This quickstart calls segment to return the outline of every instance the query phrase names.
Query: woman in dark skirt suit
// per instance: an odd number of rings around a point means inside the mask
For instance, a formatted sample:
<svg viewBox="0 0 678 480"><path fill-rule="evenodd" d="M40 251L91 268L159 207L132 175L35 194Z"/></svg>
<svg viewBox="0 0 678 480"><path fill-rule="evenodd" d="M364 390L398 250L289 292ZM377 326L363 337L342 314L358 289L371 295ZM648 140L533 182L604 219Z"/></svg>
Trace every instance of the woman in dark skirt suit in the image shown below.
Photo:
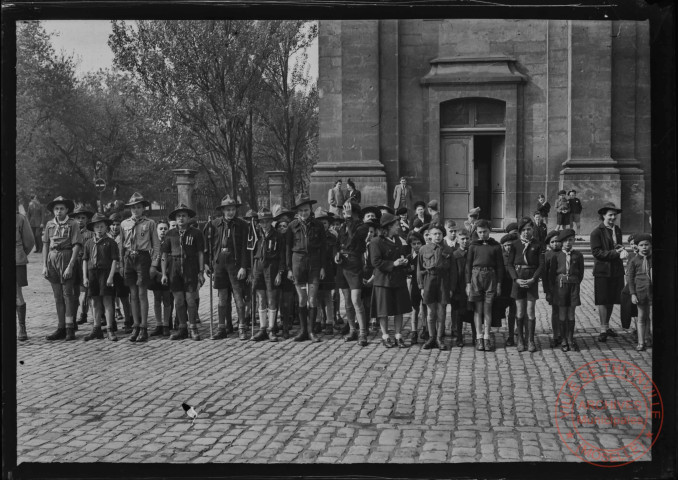
<svg viewBox="0 0 678 480"><path fill-rule="evenodd" d="M398 234L399 224L399 218L387 212L382 215L380 222L382 234L372 239L369 248L369 252L374 272L373 292L371 306L371 317L378 319L382 332L382 342L385 347L392 348L397 344L401 349L406 347L401 334L403 319L403 314L412 312L412 308L406 281L408 269L408 246ZM394 316L395 330L395 342L390 338L387 327L389 316Z"/></svg>

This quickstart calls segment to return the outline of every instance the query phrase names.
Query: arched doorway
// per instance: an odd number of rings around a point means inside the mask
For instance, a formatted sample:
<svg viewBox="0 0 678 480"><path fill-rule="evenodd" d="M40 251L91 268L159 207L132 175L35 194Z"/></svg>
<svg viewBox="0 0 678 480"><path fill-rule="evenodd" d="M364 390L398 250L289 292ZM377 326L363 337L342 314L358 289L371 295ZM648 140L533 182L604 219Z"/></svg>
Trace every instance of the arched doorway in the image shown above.
<svg viewBox="0 0 678 480"><path fill-rule="evenodd" d="M440 139L441 191L443 199L445 217L463 221L469 209L477 206L481 208L481 217L492 221L493 228L502 228L505 215L505 128L506 102L488 98L461 98L440 103Z"/></svg>

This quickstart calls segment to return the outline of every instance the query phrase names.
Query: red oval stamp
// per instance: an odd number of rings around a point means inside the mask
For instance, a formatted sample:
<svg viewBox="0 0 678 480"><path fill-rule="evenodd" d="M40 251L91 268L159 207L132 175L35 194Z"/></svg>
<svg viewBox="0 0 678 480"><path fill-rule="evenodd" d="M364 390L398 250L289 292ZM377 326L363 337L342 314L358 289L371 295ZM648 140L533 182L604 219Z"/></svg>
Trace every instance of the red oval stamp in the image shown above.
<svg viewBox="0 0 678 480"><path fill-rule="evenodd" d="M555 420L559 435L571 452L586 462L601 467L619 467L642 459L647 455L660 433L664 414L661 396L651 377L633 363L616 359L602 359L587 363L571 374L563 384L556 399ZM653 435L653 424L658 425Z"/></svg>

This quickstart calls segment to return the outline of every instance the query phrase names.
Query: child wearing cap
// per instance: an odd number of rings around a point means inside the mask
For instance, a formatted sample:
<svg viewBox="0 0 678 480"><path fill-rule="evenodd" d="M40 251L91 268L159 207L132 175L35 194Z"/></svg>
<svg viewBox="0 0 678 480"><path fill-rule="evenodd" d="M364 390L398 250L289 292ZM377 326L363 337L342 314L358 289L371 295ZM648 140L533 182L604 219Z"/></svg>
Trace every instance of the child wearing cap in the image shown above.
<svg viewBox="0 0 678 480"><path fill-rule="evenodd" d="M457 319L456 334L456 346L463 347L463 331L464 323L470 323L472 332L472 338L474 342L476 338L476 330L474 320L474 304L468 301L468 296L466 292L466 267L468 250L470 245L470 234L465 228L458 232L457 238L459 249L455 250L453 256L456 266L458 275L457 280L457 284L453 291L451 307L455 310Z"/></svg>
<svg viewBox="0 0 678 480"><path fill-rule="evenodd" d="M550 271L550 263L552 258L561 250L562 244L558 239L559 233L556 229L547 234L545 241L546 243L546 250L544 258L544 271L542 277L542 283L547 302L551 307L551 325L553 337L550 343L551 348L555 348L562 343L562 338L560 325L559 308L553 301L554 284L551 282Z"/></svg>
<svg viewBox="0 0 678 480"><path fill-rule="evenodd" d="M571 229L566 229L561 231L557 239L562 245L562 249L551 257L549 270L550 282L553 286L553 304L558 306L561 334L563 338L561 349L565 352L572 350L578 351L579 349L573 338L575 323L575 317L576 307L581 305L580 292L580 285L584 277L584 259L582 253L573 249L575 238L575 232Z"/></svg>
<svg viewBox="0 0 678 480"><path fill-rule="evenodd" d="M167 235L161 249L162 285L168 285L174 297L175 309L179 317L179 331L170 336L170 340L181 340L189 337L187 322L190 323L190 337L194 340L201 340L196 323L197 313L196 293L205 282L203 272L205 243L203 233L197 228L188 228L189 218L194 217L197 213L185 205L181 204L169 214L169 218L177 221L177 228L170 230Z"/></svg>
<svg viewBox="0 0 678 480"><path fill-rule="evenodd" d="M477 332L476 347L477 351L494 351L494 345L490 338L492 315L492 305L495 297L501 294L501 283L504 273L504 264L501 246L498 242L490 237L490 223L486 220L479 220L475 225L478 240L474 240L469 248L465 273L466 281L466 292L470 302L474 302L474 321Z"/></svg>
<svg viewBox="0 0 678 480"><path fill-rule="evenodd" d="M156 327L148 336L170 336L170 324L173 300L173 296L168 285L162 284L162 278L160 260L158 257L152 264L150 273L151 281L148 288L153 291L154 299L154 310ZM169 222L165 220L159 220L157 223L157 230L161 252L165 243L169 227Z"/></svg>
<svg viewBox="0 0 678 480"><path fill-rule="evenodd" d="M638 254L630 261L628 270L629 288L633 304L637 305L638 309L638 343L636 350L640 351L645 350L646 345L651 338L652 332L650 312L652 305L652 237L650 234L642 233L635 236L635 240L638 247Z"/></svg>
<svg viewBox="0 0 678 480"><path fill-rule="evenodd" d="M419 252L417 264L417 282L421 290L422 302L428 307L428 314L427 323L430 337L422 349L429 349L437 347L441 350L449 349L444 342L446 307L450 302L450 298L457 281L457 271L453 256L454 250L444 242L444 227L436 223L429 226L429 232L432 240L431 244L423 246Z"/></svg>
<svg viewBox="0 0 678 480"><path fill-rule="evenodd" d="M426 304L422 302L421 291L418 283L417 276L418 255L420 250L424 243L423 236L417 232L410 232L407 238L407 242L410 247L410 253L407 258L409 270L408 275L411 279L410 286L410 299L414 312L411 316L411 336L410 334L411 345L415 345L418 343L419 333L418 325L419 321L420 305L423 313L424 323L428 317L428 313Z"/></svg>
<svg viewBox="0 0 678 480"><path fill-rule="evenodd" d="M92 300L94 308L94 325L90 334L84 337L85 341L96 339L103 339L103 333L101 327L101 320L105 310L108 340L117 341L117 336L113 330L114 310L113 305L114 291L114 275L117 270L117 265L119 261L119 252L117 243L106 234L109 226L113 222L103 215L96 213L87 225L87 229L95 235L85 243L83 259L82 271L87 273L82 283L88 289L87 293Z"/></svg>
<svg viewBox="0 0 678 480"><path fill-rule="evenodd" d="M516 315L519 334L517 347L518 351L524 351L524 342L520 334L527 315L528 351L532 353L537 350L534 338L536 323L535 304L539 297L538 290L538 281L544 270L544 251L543 244L533 238L534 225L529 218L523 218L519 225L520 238L514 241L509 255L507 267L510 275L514 282L511 295L516 301Z"/></svg>
<svg viewBox="0 0 678 480"><path fill-rule="evenodd" d="M496 319L500 323L502 318L507 318L508 335L506 342L506 346L515 346L514 336L515 330L516 308L515 300L511 297L511 293L513 281L507 269L510 254L513 242L518 238L518 233L514 234L507 234L502 237L500 241L504 263L504 274L501 283L501 290L502 294L497 296L493 305L493 323ZM505 312L508 307L508 318Z"/></svg>
<svg viewBox="0 0 678 480"><path fill-rule="evenodd" d="M556 201L557 223L556 230L559 231L569 227L570 221L570 204L566 195L567 195L565 190L560 190L558 193L558 198Z"/></svg>
<svg viewBox="0 0 678 480"><path fill-rule="evenodd" d="M325 264L327 268L326 274L324 279L320 281L318 293L318 305L321 316L321 321L316 322L314 333L318 334L323 331L327 335L334 335L332 322L334 321L334 303L333 294L336 284L336 270L333 255L337 241L337 237L330 228L330 223L334 215L318 207L315 213L315 219L319 221L325 229L326 247L326 255Z"/></svg>
<svg viewBox="0 0 678 480"><path fill-rule="evenodd" d="M279 298L278 303L280 310L280 314L282 326L282 336L284 340L290 338L290 331L294 316L295 292L294 282L287 278L287 275L283 275L281 282L281 287L279 290ZM283 213L276 212L275 221L275 229L282 237L284 242L285 235L290 221L288 216ZM281 212L284 209L280 208Z"/></svg>

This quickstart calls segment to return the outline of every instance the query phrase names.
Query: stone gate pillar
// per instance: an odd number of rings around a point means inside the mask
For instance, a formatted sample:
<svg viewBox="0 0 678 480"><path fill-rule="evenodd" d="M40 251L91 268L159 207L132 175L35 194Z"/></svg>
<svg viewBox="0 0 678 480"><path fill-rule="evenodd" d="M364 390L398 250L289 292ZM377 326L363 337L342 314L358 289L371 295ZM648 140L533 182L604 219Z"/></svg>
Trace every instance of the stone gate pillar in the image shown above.
<svg viewBox="0 0 678 480"><path fill-rule="evenodd" d="M177 187L178 198L178 203L182 203L192 209L195 209L195 205L193 199L193 192L195 188L195 177L198 171L190 169L174 169L173 172L175 176L175 183Z"/></svg>
<svg viewBox="0 0 678 480"><path fill-rule="evenodd" d="M268 177L269 197L269 208L272 208L274 204L284 205L284 178L286 172L277 170L273 171L269 171L265 172ZM289 205L285 205L287 207L292 207Z"/></svg>

